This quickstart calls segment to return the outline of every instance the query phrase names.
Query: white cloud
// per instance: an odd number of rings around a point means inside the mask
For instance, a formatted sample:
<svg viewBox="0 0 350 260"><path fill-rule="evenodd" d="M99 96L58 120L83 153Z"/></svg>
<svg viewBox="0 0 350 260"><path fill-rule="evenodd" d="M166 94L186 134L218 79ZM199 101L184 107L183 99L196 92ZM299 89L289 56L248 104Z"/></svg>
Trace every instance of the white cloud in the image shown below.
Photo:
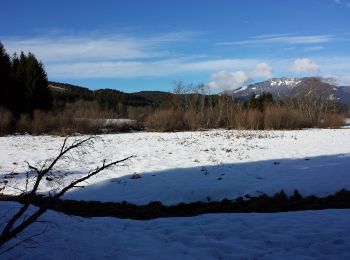
<svg viewBox="0 0 350 260"><path fill-rule="evenodd" d="M294 46L290 46L292 47L287 47L283 48L283 50L288 51L292 51L296 50L296 47Z"/></svg>
<svg viewBox="0 0 350 260"><path fill-rule="evenodd" d="M218 59L214 60L207 60L191 62L187 62L183 64L182 65L183 69L187 71L210 71L225 70L242 69L248 69L250 68L259 62L258 60L254 59Z"/></svg>
<svg viewBox="0 0 350 260"><path fill-rule="evenodd" d="M259 63L258 65L257 63L255 70L253 71L248 73L251 79L252 78L271 78L272 76L272 70L270 66L266 63Z"/></svg>
<svg viewBox="0 0 350 260"><path fill-rule="evenodd" d="M259 36L251 37L250 39L246 40L237 41L225 42L218 43L218 45L250 45L273 44L308 44L323 43L328 42L334 40L334 36L332 35L277 35L262 35L264 36Z"/></svg>
<svg viewBox="0 0 350 260"><path fill-rule="evenodd" d="M350 74L348 75L340 76L337 80L338 85L350 86Z"/></svg>
<svg viewBox="0 0 350 260"><path fill-rule="evenodd" d="M342 75L350 75L350 56L336 57L338 56L322 56L324 57L319 57L316 59L315 57L317 64L322 64L322 72L324 73L341 76Z"/></svg>
<svg viewBox="0 0 350 260"><path fill-rule="evenodd" d="M220 72L213 73L210 77L212 81L207 85L211 88L228 90L229 89L236 89L249 80L249 78L246 72L242 71L228 72L230 71L218 71Z"/></svg>
<svg viewBox="0 0 350 260"><path fill-rule="evenodd" d="M219 70L234 70L240 68L249 68L260 61L252 59L211 59L198 55L192 55L184 56L183 54L175 53L173 50L176 45L186 43L198 37L201 34L193 32L175 32L155 35L151 35L140 37L135 37L124 34L101 34L79 35L52 35L44 37L20 38L7 38L3 39L4 45L9 53L18 52L22 50L26 52L31 51L43 62L50 78L121 78L144 77L157 77L173 75L189 72L203 72L207 71L211 72Z"/></svg>
<svg viewBox="0 0 350 260"><path fill-rule="evenodd" d="M265 63L260 63L256 65L255 70L247 71L232 71L234 72L228 71L221 71L211 74L211 82L207 85L212 88L229 90L236 89L240 87L250 81L257 78L264 78L264 79L272 77L272 71L269 65Z"/></svg>
<svg viewBox="0 0 350 260"><path fill-rule="evenodd" d="M241 68L248 68L255 65L258 61L253 59L227 59L207 60L195 61L183 58L178 58L176 59L165 59L153 61L106 61L84 62L63 63L55 64L50 64L46 66L49 76L55 78L65 77L66 78L121 78L144 77L160 77L172 75L177 75L189 72L212 72L218 70L229 70ZM260 67L258 72L261 74L266 73L264 67Z"/></svg>
<svg viewBox="0 0 350 260"><path fill-rule="evenodd" d="M220 59L211 58L200 53L193 53L186 55L177 52L178 48L197 38L202 34L190 32L178 32L141 36L136 37L129 33L117 34L106 34L96 33L73 35L69 35L58 32L45 37L33 37L29 38L17 37L1 37L8 52L31 51L43 62L50 78L57 80L63 79L94 78L123 78L146 77L181 77L187 73L201 73L205 77L209 74L216 72L226 72L218 74L216 81L212 80L214 86L222 86L228 81L219 79L229 78L232 83L228 83L229 87L244 84L257 77L268 78L271 74L271 70L267 65L251 69L263 61L251 58L236 59L232 58ZM313 57L313 61L306 62L302 59L297 62L293 58L283 59L273 58L275 59L264 60L273 67L278 69L277 74L283 76L289 76L291 65L294 61L293 70L300 72L318 72L318 64L322 65L322 73L331 74L337 77L350 74L350 57L319 56ZM263 35L252 37L251 40L274 41L303 40L289 34L281 34L279 35ZM303 46L308 51L321 48L319 44ZM325 36L316 38L308 38L309 41L326 40L333 36Z"/></svg>
<svg viewBox="0 0 350 260"><path fill-rule="evenodd" d="M345 5L345 6L350 8L350 2L337 0L333 0L334 3L340 5Z"/></svg>
<svg viewBox="0 0 350 260"><path fill-rule="evenodd" d="M249 38L258 39L263 39L270 38L283 37L290 36L293 34L287 33L283 34L268 34L253 36Z"/></svg>
<svg viewBox="0 0 350 260"><path fill-rule="evenodd" d="M293 64L291 69L296 72L307 73L315 73L319 72L319 66L314 62L308 58L303 58L301 59L296 59Z"/></svg>
<svg viewBox="0 0 350 260"><path fill-rule="evenodd" d="M177 32L151 36L142 38L120 34L98 35L58 36L26 38L6 38L2 40L8 52L12 53L22 51L26 52L31 51L41 60L45 63L51 62L74 61L102 61L121 59L137 59L170 56L169 51L163 50L168 46L175 43L188 41L198 35L196 33L184 32Z"/></svg>
<svg viewBox="0 0 350 260"><path fill-rule="evenodd" d="M312 46L308 47L305 47L304 50L306 52L317 51L322 50L325 48L322 46Z"/></svg>

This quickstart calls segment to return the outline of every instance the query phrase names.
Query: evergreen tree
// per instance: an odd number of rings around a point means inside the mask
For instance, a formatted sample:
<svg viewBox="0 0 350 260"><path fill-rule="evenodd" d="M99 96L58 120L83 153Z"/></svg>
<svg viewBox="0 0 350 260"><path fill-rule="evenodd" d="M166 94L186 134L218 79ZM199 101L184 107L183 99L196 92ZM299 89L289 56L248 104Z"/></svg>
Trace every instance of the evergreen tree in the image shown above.
<svg viewBox="0 0 350 260"><path fill-rule="evenodd" d="M51 107L52 101L51 93L48 87L47 75L42 64L36 58L31 52L27 56L22 52L18 58L15 53L11 60L4 47L0 41L0 106L3 106L11 110L17 116L23 112L31 112L35 109L48 109Z"/></svg>
<svg viewBox="0 0 350 260"><path fill-rule="evenodd" d="M48 87L48 82L47 75L43 67L42 62L41 64L31 52L27 56L22 52L19 58L13 58L13 69L15 73L15 77L17 82L17 88L20 93L17 100L21 100L25 101L20 105L21 112L31 112L35 109L50 109L52 102L52 98L51 93Z"/></svg>
<svg viewBox="0 0 350 260"><path fill-rule="evenodd" d="M10 89L12 81L11 74L11 62L10 58L1 42L0 43L0 106L8 107L9 105L9 99Z"/></svg>
<svg viewBox="0 0 350 260"><path fill-rule="evenodd" d="M20 63L20 59L18 57L16 53L13 56L11 61L12 63L13 85L11 86L9 98L10 102L9 107L15 114L18 117L21 113L26 111L25 106L26 102L25 93L25 86L17 75L17 71ZM23 60L24 55L22 52L21 56Z"/></svg>
<svg viewBox="0 0 350 260"><path fill-rule="evenodd" d="M256 94L252 94L250 97L249 102L249 107L253 108L258 109L261 111L263 111L266 105L274 103L272 94L268 92L268 93L263 92L263 93L257 96Z"/></svg>

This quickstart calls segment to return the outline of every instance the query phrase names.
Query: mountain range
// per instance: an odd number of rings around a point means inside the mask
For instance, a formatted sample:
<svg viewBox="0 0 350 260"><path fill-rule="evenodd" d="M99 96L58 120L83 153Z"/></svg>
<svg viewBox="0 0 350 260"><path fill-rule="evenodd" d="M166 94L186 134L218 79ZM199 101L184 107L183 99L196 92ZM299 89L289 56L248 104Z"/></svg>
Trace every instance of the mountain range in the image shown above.
<svg viewBox="0 0 350 260"><path fill-rule="evenodd" d="M350 86L337 86L333 78L324 78L308 77L300 78L290 77L292 78L283 77L281 78L274 78L265 81L252 84L233 90L222 92L225 94L230 95L234 98L247 100L252 95L259 95L265 92L271 93L276 100L280 100L286 98L298 97L304 95L314 95L321 96L327 99L336 101L340 103L350 104Z"/></svg>
<svg viewBox="0 0 350 260"><path fill-rule="evenodd" d="M258 95L268 92L272 94L275 100L311 95L321 96L327 99L341 103L350 105L350 86L337 86L334 79L330 78L318 78L314 77L294 78L283 77L281 78L274 78L265 81L252 84L233 90L223 92L219 94L231 95L233 98L238 99L248 100L251 95ZM111 99L115 99L119 102L130 105L143 106L149 105L158 106L170 98L173 94L169 92L157 91L144 91L131 93L127 93L112 89L107 89L91 90L87 88L76 86L69 84L54 82L49 82L49 86L56 100L61 100L72 101L81 99L86 100L94 100L99 97Z"/></svg>

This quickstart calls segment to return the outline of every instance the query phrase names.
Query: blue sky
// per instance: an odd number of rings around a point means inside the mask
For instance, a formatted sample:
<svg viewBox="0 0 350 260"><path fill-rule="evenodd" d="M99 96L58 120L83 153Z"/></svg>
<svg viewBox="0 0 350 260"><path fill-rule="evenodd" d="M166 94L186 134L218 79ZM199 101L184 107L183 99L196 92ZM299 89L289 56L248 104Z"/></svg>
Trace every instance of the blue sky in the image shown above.
<svg viewBox="0 0 350 260"><path fill-rule="evenodd" d="M182 81L186 83L205 83L212 92L230 89L253 82L281 76L312 76L335 77L339 84L350 84L350 0L296 0L292 1L276 0L219 0L215 1L203 0L161 0L77 1L2 0L0 11L0 39L10 53L31 50L44 64L50 80L76 84L92 88L114 88L129 92L143 90L172 90L174 81Z"/></svg>

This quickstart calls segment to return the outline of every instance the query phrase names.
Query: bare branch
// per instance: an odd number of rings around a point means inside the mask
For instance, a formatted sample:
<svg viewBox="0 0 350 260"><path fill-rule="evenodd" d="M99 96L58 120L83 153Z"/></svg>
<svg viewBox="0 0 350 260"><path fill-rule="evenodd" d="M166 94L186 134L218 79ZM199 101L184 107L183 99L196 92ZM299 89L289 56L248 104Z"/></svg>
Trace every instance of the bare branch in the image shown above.
<svg viewBox="0 0 350 260"><path fill-rule="evenodd" d="M73 149L74 149L92 140L95 137L91 137L78 141L73 142L73 144L67 147L66 146L67 138L65 138L64 143L64 144L61 148L59 155L55 158L47 168L41 171L39 171L37 179L30 194L33 195L35 194L43 177L48 173L63 156Z"/></svg>
<svg viewBox="0 0 350 260"><path fill-rule="evenodd" d="M0 255L4 254L4 253L8 252L18 246L31 240L35 237L37 237L41 235L46 232L46 227L43 231L28 237L20 241L14 245L5 250L1 252L0 251Z"/></svg>
<svg viewBox="0 0 350 260"><path fill-rule="evenodd" d="M23 218L29 207L32 199L34 199L37 194L38 187L44 177L48 178L59 186L60 184L56 178L51 172L53 168L59 160L64 159L69 152L76 148L80 148L85 144L92 140L95 137L90 137L79 141L75 140L71 145L67 145L68 136L67 138L65 138L58 155L54 158L50 164L46 168L47 160L45 161L40 170L27 162L28 168L31 170L36 172L37 174L33 187L28 194L27 191L29 180L29 172L27 172L26 185L26 191L24 191L25 196L25 201L23 205L12 217L5 226L0 236L0 247L15 237L32 224L37 221L40 216L47 211L49 207L55 204L66 192L75 187L82 187L77 184L87 181L90 178L96 175L102 171L132 158L134 156L130 156L123 159L114 161L107 163L105 159L103 160L102 165L92 170L85 176L73 181L68 185L64 187L55 195L51 197L51 191L49 198L44 205L42 205L33 213ZM1 253L2 254L23 243L29 239L25 239L6 250ZM15 226L19 219L23 219L21 223ZM35 236L40 235L38 234L28 238L30 239Z"/></svg>
<svg viewBox="0 0 350 260"><path fill-rule="evenodd" d="M74 187L78 184L85 181L90 178L96 175L100 172L113 166L119 163L123 162L132 158L133 156L134 155L130 156L120 160L114 161L108 164L105 164L106 160L103 161L103 165L100 167L98 167L93 171L84 177L78 179L72 182L67 186L64 188L57 194L52 198L57 199L58 199L63 196L66 192Z"/></svg>
<svg viewBox="0 0 350 260"><path fill-rule="evenodd" d="M28 163L30 162L26 161L25 162L30 170L32 170L36 172L37 173L41 172L40 171L39 169L35 167Z"/></svg>
<svg viewBox="0 0 350 260"><path fill-rule="evenodd" d="M65 147L66 143L68 139L68 138L67 136L64 140L64 141L60 150L60 153L62 153Z"/></svg>

